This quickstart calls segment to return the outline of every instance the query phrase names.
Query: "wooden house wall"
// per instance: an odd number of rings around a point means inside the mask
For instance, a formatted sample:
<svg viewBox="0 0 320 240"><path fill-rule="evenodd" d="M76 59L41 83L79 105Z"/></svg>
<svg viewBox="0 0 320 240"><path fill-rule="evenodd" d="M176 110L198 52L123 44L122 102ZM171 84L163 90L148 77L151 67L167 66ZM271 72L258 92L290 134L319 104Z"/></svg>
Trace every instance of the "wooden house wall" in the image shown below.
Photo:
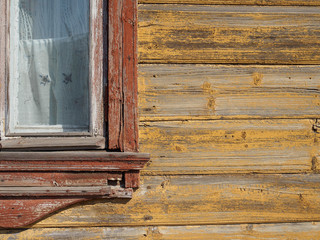
<svg viewBox="0 0 320 240"><path fill-rule="evenodd" d="M315 119L320 118L320 1L316 0L140 0L138 33L139 41L139 98L140 120L140 151L151 153L152 159L142 173L142 186L135 192L132 200L100 200L74 206L54 214L27 229L0 231L0 239L317 239L320 235L320 224L319 125Z"/></svg>

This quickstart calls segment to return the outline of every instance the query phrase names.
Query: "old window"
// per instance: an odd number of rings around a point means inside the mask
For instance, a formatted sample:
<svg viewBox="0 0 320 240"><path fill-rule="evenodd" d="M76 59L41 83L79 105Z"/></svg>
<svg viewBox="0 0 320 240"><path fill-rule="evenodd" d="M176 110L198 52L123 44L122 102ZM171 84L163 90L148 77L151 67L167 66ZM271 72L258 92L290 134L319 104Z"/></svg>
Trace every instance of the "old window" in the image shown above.
<svg viewBox="0 0 320 240"><path fill-rule="evenodd" d="M11 0L10 5L10 42L9 84L9 113L7 117L9 135L25 135L57 133L77 133L88 134L90 121L89 108L89 54L89 31L90 9L88 0L44 0L40 1L34 0Z"/></svg>
<svg viewBox="0 0 320 240"><path fill-rule="evenodd" d="M73 203L94 198L131 198L132 189L139 185L139 171L148 159L148 155L138 153L137 125L136 48L136 0L8 0L0 3L0 59L4 59L0 64L0 118L1 122L0 189L1 211L6 214L0 215L0 227L20 227L33 222L57 209ZM44 208L39 211L30 210L39 207Z"/></svg>
<svg viewBox="0 0 320 240"><path fill-rule="evenodd" d="M7 141L3 144L3 148L19 148L19 138L13 137L30 136L87 136L87 138L69 138L70 141L64 140L63 146L55 146L56 148L69 146L73 148L82 147L85 142L95 142L93 146L86 146L86 148L104 148L104 136L105 138L103 112L103 38L96 37L103 35L103 29L95 28L94 24L102 22L102 16L99 17L98 1L78 0L59 0L55 1L47 0L40 1L36 0L11 0L7 6L9 14L7 18L9 25L9 31L7 51L7 74L5 107L6 111L2 115L2 121L5 125L5 129L2 133L2 140L6 139L12 141ZM29 141L29 147L33 144L36 148L40 139L42 145L43 139L35 138L23 141ZM53 148L54 142L52 138L46 148ZM74 142L83 142L78 146Z"/></svg>

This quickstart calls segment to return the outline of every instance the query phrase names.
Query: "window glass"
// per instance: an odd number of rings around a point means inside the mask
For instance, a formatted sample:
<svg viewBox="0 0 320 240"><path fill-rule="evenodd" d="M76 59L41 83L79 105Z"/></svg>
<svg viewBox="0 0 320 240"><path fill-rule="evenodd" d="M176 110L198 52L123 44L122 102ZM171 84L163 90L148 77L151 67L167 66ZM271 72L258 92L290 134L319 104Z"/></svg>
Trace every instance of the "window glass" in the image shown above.
<svg viewBox="0 0 320 240"><path fill-rule="evenodd" d="M9 92L9 128L12 133L88 132L90 119L89 112L89 13L89 0L12 0L10 8L10 69Z"/></svg>

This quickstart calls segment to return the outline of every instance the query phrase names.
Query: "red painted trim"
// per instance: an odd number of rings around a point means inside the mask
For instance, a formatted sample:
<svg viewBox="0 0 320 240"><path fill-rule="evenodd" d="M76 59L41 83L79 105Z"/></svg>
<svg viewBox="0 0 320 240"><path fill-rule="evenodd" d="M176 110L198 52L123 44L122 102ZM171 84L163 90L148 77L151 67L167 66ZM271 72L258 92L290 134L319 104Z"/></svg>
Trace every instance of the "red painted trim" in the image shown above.
<svg viewBox="0 0 320 240"><path fill-rule="evenodd" d="M121 139L122 123L122 103L123 99L122 94L122 32L123 34L121 18L120 17L122 9L122 0L108 0L108 70L106 96L107 110L106 108L107 130L107 135L106 133L108 139L107 144L109 150L122 150L123 148Z"/></svg>
<svg viewBox="0 0 320 240"><path fill-rule="evenodd" d="M140 177L139 171L131 171L124 173L125 175L125 187L130 188L135 188L139 187Z"/></svg>
<svg viewBox="0 0 320 240"><path fill-rule="evenodd" d="M97 152L1 152L0 157L0 171L65 171L69 172L76 171L91 171L95 172L108 171L117 171L140 170L149 161L149 154L131 153L119 153Z"/></svg>
<svg viewBox="0 0 320 240"><path fill-rule="evenodd" d="M36 222L40 220L52 213L58 210L79 202L89 200L84 198L65 198L61 199L51 198L44 199L0 199L0 227L5 228L18 228L25 227Z"/></svg>
<svg viewBox="0 0 320 240"><path fill-rule="evenodd" d="M108 146L109 150L129 151L138 151L138 125L137 102L137 0L108 0L109 4L109 33L108 52L109 56L108 63L108 92L107 96L108 106L107 116L108 122Z"/></svg>
<svg viewBox="0 0 320 240"><path fill-rule="evenodd" d="M137 104L137 51L136 47L137 41L136 29L137 23L137 0L123 0L123 10L122 14L123 28L123 93L124 99L123 134L123 151L138 151L138 127Z"/></svg>

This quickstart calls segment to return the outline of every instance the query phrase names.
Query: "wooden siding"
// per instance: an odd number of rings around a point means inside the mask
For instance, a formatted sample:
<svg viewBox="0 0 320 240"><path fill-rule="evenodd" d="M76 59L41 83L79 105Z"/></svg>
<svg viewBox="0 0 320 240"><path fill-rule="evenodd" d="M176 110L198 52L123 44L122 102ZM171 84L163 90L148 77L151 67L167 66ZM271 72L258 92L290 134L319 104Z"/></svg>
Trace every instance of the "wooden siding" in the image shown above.
<svg viewBox="0 0 320 240"><path fill-rule="evenodd" d="M284 173L303 172L310 172L313 164L317 162L319 150L318 135L312 131L312 121L307 119L299 120L289 120L230 120L208 121L180 121L146 122L141 125L140 133L141 139L141 150L152 154L152 159L142 173L147 174L205 174L228 173L249 173L256 172L273 173L280 172Z"/></svg>
<svg viewBox="0 0 320 240"><path fill-rule="evenodd" d="M133 200L98 200L76 205L52 215L27 229L18 231L0 230L0 238L9 239L202 239L318 239L320 234L320 212L319 127L316 119L320 118L320 106L319 93L320 1L308 0L140 0L139 10L138 45L140 63L139 74L140 152L151 152L152 159L142 173L141 187L133 193Z"/></svg>
<svg viewBox="0 0 320 240"><path fill-rule="evenodd" d="M228 65L223 65L159 64L144 64L139 66L140 73L139 78L140 121L171 120L214 119L237 119L260 118L320 118L320 97L319 91L320 81L320 66L265 66L251 65L247 66L241 65L232 66Z"/></svg>
<svg viewBox="0 0 320 240"><path fill-rule="evenodd" d="M140 61L144 63L224 63L253 64L257 63L266 64L320 64L320 55L318 50L320 46L320 7L268 7L246 6L212 6L190 5L168 5L156 4L154 5L140 5L139 10L140 21L139 26L139 53Z"/></svg>
<svg viewBox="0 0 320 240"><path fill-rule="evenodd" d="M208 5L212 4L213 5L249 5L270 6L320 6L320 2L317 0L139 0L139 3L144 3L148 4L152 3L157 4L181 4Z"/></svg>
<svg viewBox="0 0 320 240"><path fill-rule="evenodd" d="M126 226L179 226L226 224L267 223L320 221L320 211L319 207L320 201L320 175L316 174L285 174L281 175L273 174L260 174L244 175L237 174L233 175L194 175L170 176L143 176L142 181L142 186L135 192L131 200L100 200L74 206L51 216L33 226L34 228L55 227L84 227L113 226L117 227Z"/></svg>
<svg viewBox="0 0 320 240"><path fill-rule="evenodd" d="M35 239L42 240L64 239L69 240L77 239L81 240L90 239L121 239L125 240L142 239L152 239L156 240L161 239L172 239L181 240L192 239L196 240L203 239L211 240L250 239L264 240L275 239L284 240L293 239L297 240L314 239L318 239L320 232L320 223L287 223L285 224L241 224L218 226L207 225L195 226L166 226L144 227L102 227L80 228L57 228L35 229L31 229L24 231L19 230L15 232L10 236L10 240L31 240ZM0 236L4 236L7 231L0 231ZM6 236L3 240L9 240Z"/></svg>
<svg viewBox="0 0 320 240"><path fill-rule="evenodd" d="M3 240L31 240L38 239L51 240L60 239L71 240L75 239L82 240L92 239L139 240L143 239L148 240L163 240L167 239L176 240L185 240L190 239L197 240L201 239L210 240L251 239L264 240L274 239L283 240L293 239L297 240L314 239L318 239L320 232L320 223L305 223L270 224L243 224L215 226L209 225L187 226L166 226L144 227L102 227L80 228L57 228L35 229L31 229L23 231L19 230L13 232L10 238L5 237L6 231L0 231L0 236L4 236Z"/></svg>

